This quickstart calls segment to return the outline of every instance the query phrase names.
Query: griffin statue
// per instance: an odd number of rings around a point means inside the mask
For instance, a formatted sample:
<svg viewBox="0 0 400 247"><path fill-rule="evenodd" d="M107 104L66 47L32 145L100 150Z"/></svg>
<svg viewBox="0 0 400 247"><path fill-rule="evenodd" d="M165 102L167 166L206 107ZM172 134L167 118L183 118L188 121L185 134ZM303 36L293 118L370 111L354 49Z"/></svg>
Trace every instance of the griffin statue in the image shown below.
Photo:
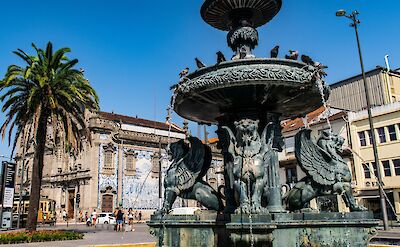
<svg viewBox="0 0 400 247"><path fill-rule="evenodd" d="M207 208L213 210L221 211L223 207L223 204L218 193L210 185L203 181L203 178L210 167L212 158L210 148L202 143L198 138L192 137L188 137L187 140L181 140L171 145L168 153L171 164L167 171L164 181L164 185L165 189L163 206L159 213L165 214L169 212L173 204L178 196L184 199L192 199L198 201Z"/></svg>
<svg viewBox="0 0 400 247"><path fill-rule="evenodd" d="M259 120L245 119L234 123L236 131L236 135L234 135L232 130L226 126L222 127L228 134L229 139L228 143L227 152L232 156L232 164L228 164L227 171L231 181L234 181L230 185L239 201L240 206L235 213L258 213L267 212L267 209L262 207L261 201L267 181L268 176L266 174L268 162L267 160L269 151L272 147L273 133L269 131L271 126L267 125L263 131L261 137L258 131Z"/></svg>
<svg viewBox="0 0 400 247"><path fill-rule="evenodd" d="M302 129L295 137L295 154L299 164L307 176L295 185L295 187L286 194L285 199L288 205L289 211L294 211L304 209L309 202L316 197L325 195L338 194L342 196L344 201L351 211L365 211L366 207L358 206L352 192L351 184L352 178L351 174L346 162L340 155L344 143L344 139L338 135L332 134L328 131L323 131L315 144L311 139L311 129Z"/></svg>

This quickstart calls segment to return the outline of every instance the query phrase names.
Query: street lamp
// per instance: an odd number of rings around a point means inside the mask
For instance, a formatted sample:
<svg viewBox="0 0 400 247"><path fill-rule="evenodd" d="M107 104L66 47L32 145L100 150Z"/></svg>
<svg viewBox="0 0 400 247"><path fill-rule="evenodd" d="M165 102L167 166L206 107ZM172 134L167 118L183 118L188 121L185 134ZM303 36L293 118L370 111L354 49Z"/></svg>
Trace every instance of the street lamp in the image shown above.
<svg viewBox="0 0 400 247"><path fill-rule="evenodd" d="M366 99L368 115L369 122L371 133L371 137L375 162L377 166L377 177L379 186L380 196L380 201L383 217L384 229L387 230L389 229L388 218L385 198L383 185L382 181L382 177L379 160L378 151L376 140L375 130L372 115L370 98L368 85L367 84L362 54L360 41L358 29L358 25L362 22L358 19L359 12L354 10L351 14L347 14L345 10L341 9L336 12L336 17L344 17L349 18L352 22L349 26L354 27L356 35L357 43L362 74Z"/></svg>

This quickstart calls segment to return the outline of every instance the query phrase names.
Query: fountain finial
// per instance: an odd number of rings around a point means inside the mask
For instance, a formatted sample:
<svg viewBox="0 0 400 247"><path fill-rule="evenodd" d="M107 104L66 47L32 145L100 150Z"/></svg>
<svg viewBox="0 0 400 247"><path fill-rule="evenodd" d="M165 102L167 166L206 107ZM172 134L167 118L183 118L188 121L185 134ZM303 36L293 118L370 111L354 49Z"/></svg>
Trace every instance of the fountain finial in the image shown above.
<svg viewBox="0 0 400 247"><path fill-rule="evenodd" d="M255 57L252 55L252 51L258 44L258 33L256 28L265 24L268 22L279 12L282 5L282 0L206 0L201 9L201 14L204 21L215 28L225 31L229 31L228 38L228 45L236 54L235 58L244 58Z"/></svg>

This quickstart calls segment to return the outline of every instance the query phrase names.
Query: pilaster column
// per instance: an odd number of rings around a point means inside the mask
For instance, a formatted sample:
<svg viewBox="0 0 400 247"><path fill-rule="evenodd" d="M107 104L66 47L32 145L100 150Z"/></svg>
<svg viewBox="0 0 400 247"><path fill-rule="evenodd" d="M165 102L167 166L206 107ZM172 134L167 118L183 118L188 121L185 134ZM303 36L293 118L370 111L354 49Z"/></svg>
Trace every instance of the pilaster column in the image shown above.
<svg viewBox="0 0 400 247"><path fill-rule="evenodd" d="M117 201L117 205L119 208L119 204L122 203L122 198L123 194L122 191L123 185L122 187L123 179L123 168L124 170L123 163L123 153L124 155L123 148L123 143L118 145L118 171L117 178L118 182Z"/></svg>

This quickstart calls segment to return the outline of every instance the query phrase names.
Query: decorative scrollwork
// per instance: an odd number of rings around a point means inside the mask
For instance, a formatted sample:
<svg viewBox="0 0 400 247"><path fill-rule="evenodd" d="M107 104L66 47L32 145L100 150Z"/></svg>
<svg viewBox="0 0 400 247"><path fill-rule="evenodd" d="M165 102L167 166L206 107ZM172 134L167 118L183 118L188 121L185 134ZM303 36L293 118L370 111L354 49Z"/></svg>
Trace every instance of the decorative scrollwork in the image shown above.
<svg viewBox="0 0 400 247"><path fill-rule="evenodd" d="M314 79L313 73L305 69L293 67L285 67L281 65L264 66L258 65L256 66L242 66L222 69L199 76L190 80L186 80L179 83L176 89L176 92L186 94L192 91L199 90L206 88L208 89L222 87L238 85L244 84L250 82L257 83L257 81L263 82L268 81L281 81L287 83L293 83L306 84L312 82Z"/></svg>

